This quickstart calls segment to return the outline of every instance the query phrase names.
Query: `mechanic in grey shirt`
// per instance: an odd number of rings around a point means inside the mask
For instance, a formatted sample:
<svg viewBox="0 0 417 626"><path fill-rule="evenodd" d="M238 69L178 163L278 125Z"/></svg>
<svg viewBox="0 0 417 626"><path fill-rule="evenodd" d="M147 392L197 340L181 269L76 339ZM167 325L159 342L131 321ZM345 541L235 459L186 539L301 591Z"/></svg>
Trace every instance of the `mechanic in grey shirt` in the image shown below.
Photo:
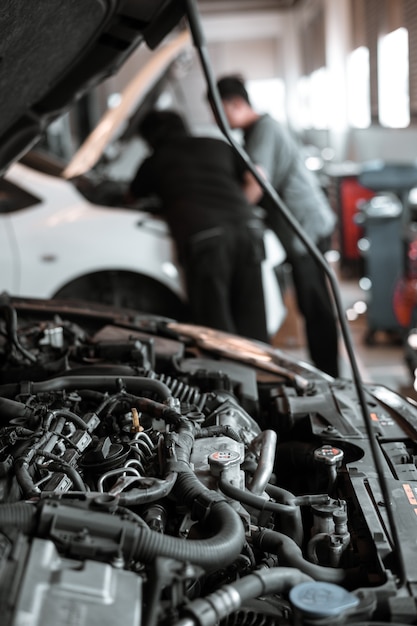
<svg viewBox="0 0 417 626"><path fill-rule="evenodd" d="M225 114L231 127L242 129L244 134L244 146L251 159L276 190L294 216L318 248L324 253L328 248L336 223L336 217L316 179L303 162L298 145L288 130L267 114L261 115L253 109L243 80L238 76L224 76L217 83ZM298 306L304 318L307 343L311 359L317 367L333 376L338 377L338 330L335 313L325 274L315 259L309 254L297 235L288 224L275 204L259 187L258 204L264 207L267 213L267 223L277 234L286 250L288 260L291 264L293 280Z"/></svg>

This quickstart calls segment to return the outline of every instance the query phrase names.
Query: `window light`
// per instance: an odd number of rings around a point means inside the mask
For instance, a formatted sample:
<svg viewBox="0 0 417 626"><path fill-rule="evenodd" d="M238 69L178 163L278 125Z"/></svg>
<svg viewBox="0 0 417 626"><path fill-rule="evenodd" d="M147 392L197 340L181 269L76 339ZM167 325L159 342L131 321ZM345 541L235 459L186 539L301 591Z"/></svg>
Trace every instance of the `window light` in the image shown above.
<svg viewBox="0 0 417 626"><path fill-rule="evenodd" d="M369 127L371 123L370 102L370 79L369 56L369 48L362 46L349 53L347 60L347 97L348 101L347 106L348 120L350 125L357 128L365 128Z"/></svg>
<svg viewBox="0 0 417 626"><path fill-rule="evenodd" d="M409 103L409 83L408 32L406 28L400 28L380 38L378 46L378 84L379 106L379 121L384 127L399 128L408 126L410 122Z"/></svg>

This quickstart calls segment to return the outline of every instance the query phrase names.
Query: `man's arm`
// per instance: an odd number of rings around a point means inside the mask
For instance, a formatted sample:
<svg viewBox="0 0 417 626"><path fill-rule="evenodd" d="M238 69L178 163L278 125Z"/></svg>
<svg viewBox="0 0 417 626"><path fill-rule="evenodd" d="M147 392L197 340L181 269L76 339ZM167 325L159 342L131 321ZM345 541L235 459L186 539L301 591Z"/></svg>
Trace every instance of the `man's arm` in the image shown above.
<svg viewBox="0 0 417 626"><path fill-rule="evenodd" d="M248 170L243 174L243 185L242 183L243 190L248 201L252 204L257 204L262 197L264 192L263 189L253 174ZM266 177L263 170L260 166L256 166L256 168L262 176L266 179Z"/></svg>

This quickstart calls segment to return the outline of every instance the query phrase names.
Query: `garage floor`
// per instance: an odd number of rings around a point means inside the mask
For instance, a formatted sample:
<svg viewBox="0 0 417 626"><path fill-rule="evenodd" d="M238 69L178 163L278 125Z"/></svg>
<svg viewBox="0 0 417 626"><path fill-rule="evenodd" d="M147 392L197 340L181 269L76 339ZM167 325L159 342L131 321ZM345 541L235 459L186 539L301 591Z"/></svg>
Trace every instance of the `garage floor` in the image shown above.
<svg viewBox="0 0 417 626"><path fill-rule="evenodd" d="M366 313L356 314L356 318L348 322L359 370L364 381L381 383L402 394L417 399L417 394L412 386L413 382L405 361L403 348L389 336L382 332L375 333L372 346L367 341L368 327ZM283 325L273 339L274 345L296 357L307 361L309 360L305 347L303 332L302 320L297 311L291 286L285 290L284 298L288 312ZM366 301L366 295L359 286L359 277L346 278L334 267L340 286L342 304L349 320L354 304L360 301ZM346 377L351 377L351 370L348 360L347 353L341 340L340 352L341 356L341 376Z"/></svg>

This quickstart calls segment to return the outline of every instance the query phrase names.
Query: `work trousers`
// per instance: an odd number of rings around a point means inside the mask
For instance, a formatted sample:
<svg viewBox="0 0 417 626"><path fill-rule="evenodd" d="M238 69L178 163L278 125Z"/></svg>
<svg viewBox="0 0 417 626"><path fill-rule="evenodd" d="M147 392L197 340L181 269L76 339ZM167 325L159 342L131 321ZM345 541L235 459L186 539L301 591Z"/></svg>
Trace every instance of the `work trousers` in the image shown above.
<svg viewBox="0 0 417 626"><path fill-rule="evenodd" d="M314 364L321 370L335 377L339 375L338 358L338 328L333 300L330 293L325 274L313 256L307 255L291 255L288 259L291 264L294 288L298 307L304 318L305 332L310 356Z"/></svg>
<svg viewBox="0 0 417 626"><path fill-rule="evenodd" d="M249 223L240 225L232 224L226 227L218 227L203 231L192 237L187 244L185 254L185 274L192 322L245 337L268 342L261 264L264 257L262 229L257 226L252 227Z"/></svg>

